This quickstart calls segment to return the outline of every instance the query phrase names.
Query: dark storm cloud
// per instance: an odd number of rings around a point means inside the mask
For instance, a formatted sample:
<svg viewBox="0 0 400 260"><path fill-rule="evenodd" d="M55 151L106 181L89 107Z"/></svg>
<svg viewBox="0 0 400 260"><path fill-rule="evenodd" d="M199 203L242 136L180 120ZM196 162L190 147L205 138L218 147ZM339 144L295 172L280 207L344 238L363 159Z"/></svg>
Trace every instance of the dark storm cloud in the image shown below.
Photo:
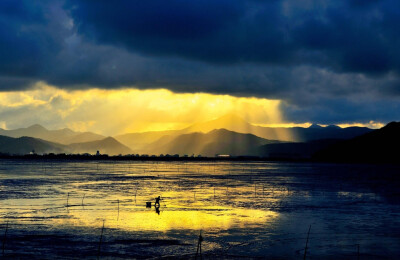
<svg viewBox="0 0 400 260"><path fill-rule="evenodd" d="M317 122L320 124L336 124L347 123L362 122L367 123L371 121L376 122L388 122L396 120L398 121L400 117L400 103L397 101L392 101L372 100L368 99L363 102L358 102L350 101L346 98L326 99L323 98L319 104L315 104L311 106L300 107L289 104L283 104L281 108L284 113L284 117L293 122L300 123L308 121L311 122Z"/></svg>
<svg viewBox="0 0 400 260"><path fill-rule="evenodd" d="M109 85L133 84L137 82L136 75L121 75L119 81L101 77L102 73L101 69L110 57L120 55L121 50L154 58L163 57L181 58L191 62L201 62L229 67L238 64L252 64L292 67L309 65L338 72L349 72L362 73L369 76L378 76L390 72L399 73L400 54L397 47L400 42L400 3L391 0L375 1L342 0L330 1L299 1L279 0L261 1L247 0L193 1L179 0L163 1L159 0L147 1L120 1L116 4L111 1L100 1L74 0L41 2L23 1L18 2L6 0L0 3L0 20L1 52L0 73L8 77L15 76L31 77L66 85L90 85L94 84ZM110 47L107 52L102 46Z"/></svg>
<svg viewBox="0 0 400 260"><path fill-rule="evenodd" d="M41 8L37 7L30 1L22 1L18 2L10 0L0 1L0 58L1 56L0 69L1 73L9 76L25 74L27 76L35 74L37 66L41 63L42 57L46 57L44 48L55 46L48 40L51 39L50 35L41 33L42 27L46 22L44 15ZM11 79L9 77L7 81Z"/></svg>
<svg viewBox="0 0 400 260"><path fill-rule="evenodd" d="M255 1L232 1L228 0L212 1L190 1L180 0L166 1L156 0L151 2L133 1L126 1L121 5L116 5L109 1L99 1L95 3L90 1L68 1L67 8L71 10L71 14L77 25L79 32L88 38L97 42L119 46L149 55L160 55L173 56L204 61L212 63L225 63L254 61L267 62L282 61L286 55L285 52L289 46L283 44L285 36L285 24L279 24L279 1L266 1L262 3Z"/></svg>
<svg viewBox="0 0 400 260"><path fill-rule="evenodd" d="M48 1L34 1L24 0L18 1L8 0L0 1L0 89L10 90L27 88L39 80L46 80L46 76L55 66L55 56L63 49L63 38L66 32L63 26L57 25L60 21L56 21L54 17L58 15L57 7L60 3Z"/></svg>
<svg viewBox="0 0 400 260"><path fill-rule="evenodd" d="M370 74L383 73L393 70L399 71L399 65L397 61L400 56L397 48L399 41L400 5L398 1L347 1L342 0L328 1L195 1L176 0L170 1L123 1L124 4L116 5L109 1L71 1L67 4L80 32L96 42L121 46L131 50L153 55L167 55L200 60L211 63L254 62L285 65L313 64L330 68L339 71L361 72Z"/></svg>
<svg viewBox="0 0 400 260"><path fill-rule="evenodd" d="M400 50L400 2L393 0L265 0L229 0L111 1L102 0L16 1L6 0L0 2L0 90L11 90L29 88L39 80L64 88L89 88L93 86L107 88L130 86L145 88L165 87L178 92L203 92L282 99L286 102L283 108L288 121L347 121L370 118L386 120L395 119L399 116L392 111L399 104L394 99L400 95Z"/></svg>

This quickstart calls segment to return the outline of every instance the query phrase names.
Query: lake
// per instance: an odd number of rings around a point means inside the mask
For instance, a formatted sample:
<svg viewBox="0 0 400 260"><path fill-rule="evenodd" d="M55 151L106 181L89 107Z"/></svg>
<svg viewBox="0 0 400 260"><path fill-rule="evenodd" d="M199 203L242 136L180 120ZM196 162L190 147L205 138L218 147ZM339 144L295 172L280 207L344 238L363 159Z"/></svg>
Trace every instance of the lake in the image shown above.
<svg viewBox="0 0 400 260"><path fill-rule="evenodd" d="M201 256L207 259L241 259L246 258L303 259L308 236L306 259L400 259L400 165L367 165L267 162L154 162L104 161L66 161L0 160L0 243L6 257L24 259L83 259L180 258L184 259L195 258L200 232L203 238L201 245ZM159 207L153 207L157 196L161 198ZM151 208L146 208L146 202L152 202Z"/></svg>

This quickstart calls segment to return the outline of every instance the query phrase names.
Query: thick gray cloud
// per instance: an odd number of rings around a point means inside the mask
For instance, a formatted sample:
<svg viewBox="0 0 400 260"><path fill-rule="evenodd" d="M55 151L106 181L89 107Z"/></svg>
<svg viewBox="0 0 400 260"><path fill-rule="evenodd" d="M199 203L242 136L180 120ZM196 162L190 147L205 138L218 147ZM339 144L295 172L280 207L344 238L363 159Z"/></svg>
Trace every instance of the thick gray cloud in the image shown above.
<svg viewBox="0 0 400 260"><path fill-rule="evenodd" d="M117 5L112 1L67 0L63 1L15 1L8 0L0 2L0 90L27 89L39 80L65 88L88 88L93 87L114 88L124 86L133 86L141 88L154 88L165 87L178 92L203 92L282 99L285 103L282 108L288 120L299 122L310 121L325 123L364 121L388 121L400 118L398 111L400 88L400 50L400 3L394 0L368 1L350 0L321 1L305 0L286 0L186 1L182 0L162 1L119 1Z"/></svg>
<svg viewBox="0 0 400 260"><path fill-rule="evenodd" d="M96 42L120 46L150 55L165 55L200 60L211 63L232 63L253 62L284 65L313 64L340 71L361 72L372 74L386 72L399 69L397 44L400 38L398 26L400 22L399 10L400 4L396 1L385 0L364 2L343 0L327 1L289 1L285 0L255 1L248 0L224 1L192 1L176 0L170 1L154 0L149 2L131 1L121 1L125 4L116 5L109 1L80 1L69 0L67 4L80 32Z"/></svg>

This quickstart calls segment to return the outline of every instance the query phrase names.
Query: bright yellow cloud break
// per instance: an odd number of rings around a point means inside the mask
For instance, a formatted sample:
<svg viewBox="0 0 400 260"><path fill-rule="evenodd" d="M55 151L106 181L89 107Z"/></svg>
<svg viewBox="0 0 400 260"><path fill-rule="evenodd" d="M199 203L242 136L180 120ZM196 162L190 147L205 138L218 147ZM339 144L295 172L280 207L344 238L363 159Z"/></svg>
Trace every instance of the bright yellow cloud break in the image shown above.
<svg viewBox="0 0 400 260"><path fill-rule="evenodd" d="M25 127L31 124L39 123L51 129L67 127L79 131L92 131L107 135L113 135L130 132L157 131L161 130L180 129L197 122L202 122L214 119L229 113L233 113L254 124L284 124L279 108L281 101L247 97L235 97L227 95L217 95L202 93L178 94L165 89L143 90L127 88L112 90L97 89L79 90L64 90L39 82L33 89L25 91L0 92L0 111L4 115L11 114L2 118L2 125L8 128Z"/></svg>

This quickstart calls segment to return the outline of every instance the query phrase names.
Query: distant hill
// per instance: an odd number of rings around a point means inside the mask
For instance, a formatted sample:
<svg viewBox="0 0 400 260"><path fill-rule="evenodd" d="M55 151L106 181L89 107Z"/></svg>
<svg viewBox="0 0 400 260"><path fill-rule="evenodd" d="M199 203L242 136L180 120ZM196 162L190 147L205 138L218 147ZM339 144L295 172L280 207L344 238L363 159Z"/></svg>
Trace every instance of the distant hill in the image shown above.
<svg viewBox="0 0 400 260"><path fill-rule="evenodd" d="M314 140L329 139L349 139L372 131L371 129L364 127L353 127L343 128L333 125L325 127L316 124L312 125L308 128L298 127L292 127L288 128L284 127L265 127L253 125L249 123L244 119L233 114L229 114L214 120L202 123L198 123L180 131L187 132L208 132L214 129L220 129L222 128L240 133L249 133L266 139L297 142L306 142Z"/></svg>
<svg viewBox="0 0 400 260"><path fill-rule="evenodd" d="M90 132L75 132L68 128L61 129L57 130L49 130L38 124L36 124L26 128L22 128L11 130L0 129L0 135L12 137L16 138L24 136L38 138L52 142L62 143L63 144L67 144L81 142L85 142L99 140L106 138L101 135Z"/></svg>
<svg viewBox="0 0 400 260"><path fill-rule="evenodd" d="M68 148L64 145L58 144L35 138L29 137L23 137L15 138L4 136L0 136L0 153L17 154L28 154L33 151L39 154L48 153L64 153Z"/></svg>
<svg viewBox="0 0 400 260"><path fill-rule="evenodd" d="M305 128L299 127L289 128L289 134L293 137L293 141L302 142L307 142L315 140L330 139L350 139L369 132L373 131L372 129L364 127L353 127L341 128L337 126L329 126L325 127L313 127Z"/></svg>
<svg viewBox="0 0 400 260"><path fill-rule="evenodd" d="M107 138L101 140L89 142L77 143L72 144L68 145L68 148L70 152L75 153L86 153L95 154L98 150L102 154L114 155L123 154L132 154L132 150L130 149L126 146L122 144L115 139L111 137L107 137Z"/></svg>
<svg viewBox="0 0 400 260"><path fill-rule="evenodd" d="M238 156L239 155L257 155L257 151L256 148L264 144L278 142L264 139L251 134L244 134L238 133L224 129L216 129L218 130L213 130L208 133L197 133L183 134L176 137L166 136L148 146L148 152L152 154L168 154L193 155L214 156L217 154L226 154Z"/></svg>
<svg viewBox="0 0 400 260"><path fill-rule="evenodd" d="M118 141L122 143L132 149L134 153L143 153L147 148L147 146L165 136L175 136L179 134L179 130L173 130L169 131L154 131L139 133L131 133L119 135L115 136L114 138Z"/></svg>
<svg viewBox="0 0 400 260"><path fill-rule="evenodd" d="M342 141L315 154L314 159L324 161L351 162L399 162L399 154L397 150L400 146L400 122L391 122L382 128L349 140Z"/></svg>

